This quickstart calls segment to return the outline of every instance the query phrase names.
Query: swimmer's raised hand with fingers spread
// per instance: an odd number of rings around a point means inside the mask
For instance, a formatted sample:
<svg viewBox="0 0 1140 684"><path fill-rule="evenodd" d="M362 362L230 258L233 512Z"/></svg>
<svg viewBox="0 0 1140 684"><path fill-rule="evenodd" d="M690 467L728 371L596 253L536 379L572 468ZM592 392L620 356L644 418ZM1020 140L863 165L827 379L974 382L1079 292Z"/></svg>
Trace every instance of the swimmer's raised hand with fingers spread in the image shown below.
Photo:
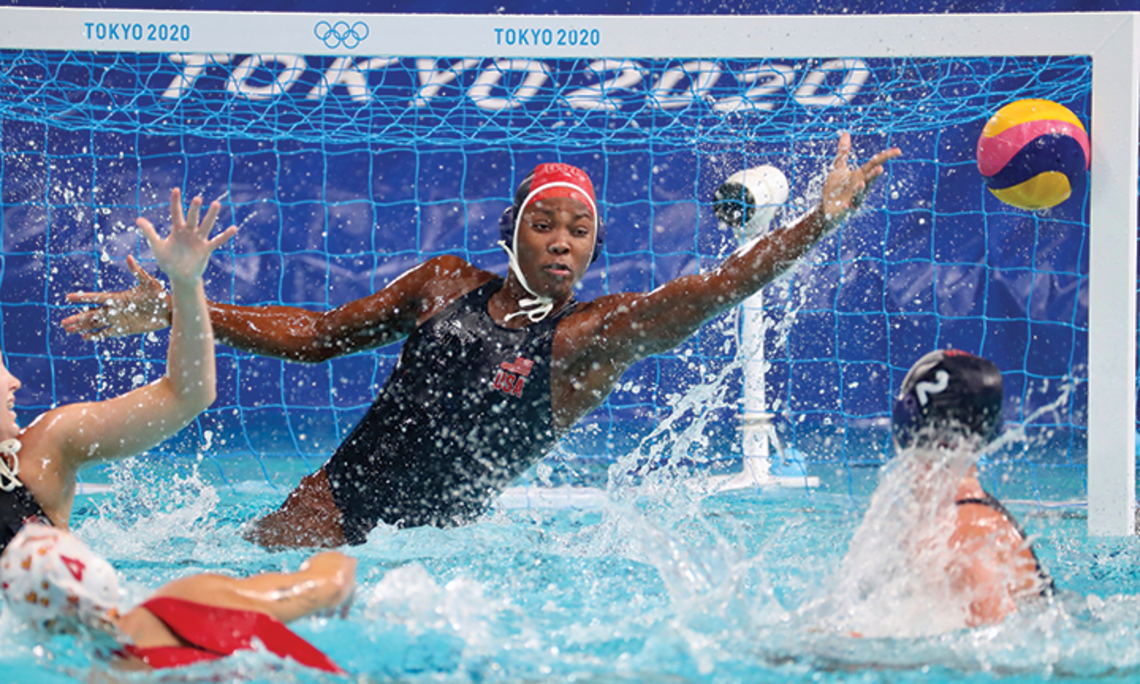
<svg viewBox="0 0 1140 684"><path fill-rule="evenodd" d="M108 400L64 405L45 412L24 429L19 426L13 409L21 383L0 363L0 388L6 407L0 422L0 546L4 546L26 521L34 520L67 528L73 504L78 470L85 465L127 457L152 447L179 431L214 401L216 392L214 342L202 280L210 255L237 232L234 226L213 238L209 237L221 207L217 202L200 218L202 199L196 197L184 213L180 190L171 192L171 233L163 238L146 218L138 219L138 227L152 248L156 261L170 279L170 321L172 326L165 375L157 381Z"/></svg>
<svg viewBox="0 0 1140 684"><path fill-rule="evenodd" d="M850 166L851 136L842 133L816 209L789 225L748 242L708 273L679 277L650 292L614 294L579 304L573 291L601 250L605 234L591 180L583 170L561 163L541 164L524 179L500 221L500 243L509 255L509 269L505 279L454 256L438 256L407 271L376 293L323 313L287 306L249 307L210 303L210 314L219 340L243 351L313 364L406 339L399 364L362 420L319 472L305 478L282 506L249 529L249 538L268 546L359 544L378 522L404 526L457 524L475 519L499 491L544 456L571 426L603 402L632 363L677 346L710 319L736 305L784 272L858 207L887 162L901 154L897 148L880 152L860 166ZM64 320L65 329L92 338L149 330L164 303L153 283L143 282L133 290L80 300L104 305Z"/></svg>

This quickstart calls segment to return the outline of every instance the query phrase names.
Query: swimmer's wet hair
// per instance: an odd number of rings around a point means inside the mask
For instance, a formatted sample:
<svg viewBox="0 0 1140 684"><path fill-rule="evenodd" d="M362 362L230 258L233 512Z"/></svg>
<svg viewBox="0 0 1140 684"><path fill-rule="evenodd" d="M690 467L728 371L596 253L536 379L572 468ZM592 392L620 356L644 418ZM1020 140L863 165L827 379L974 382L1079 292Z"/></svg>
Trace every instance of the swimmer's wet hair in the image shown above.
<svg viewBox="0 0 1140 684"><path fill-rule="evenodd" d="M928 353L916 362L904 379L892 413L892 435L897 445L904 449L923 445L926 440L938 440L951 434L965 435L980 438L983 444L992 441L999 432L1004 394L1001 372L993 362L966 352L950 349Z"/></svg>

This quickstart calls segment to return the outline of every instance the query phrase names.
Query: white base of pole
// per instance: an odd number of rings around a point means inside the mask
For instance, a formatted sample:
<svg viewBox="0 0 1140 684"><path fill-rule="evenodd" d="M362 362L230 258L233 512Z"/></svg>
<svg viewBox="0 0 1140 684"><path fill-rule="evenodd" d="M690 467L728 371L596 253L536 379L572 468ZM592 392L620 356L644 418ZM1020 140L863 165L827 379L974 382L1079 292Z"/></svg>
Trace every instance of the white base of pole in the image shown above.
<svg viewBox="0 0 1140 684"><path fill-rule="evenodd" d="M726 491L744 489L773 487L812 488L819 486L819 478L805 474L772 473L773 453L773 446L778 460L786 456L771 420L771 414L759 412L746 411L742 417L743 444L744 458L741 472L729 475L709 477L710 488L714 491Z"/></svg>
<svg viewBox="0 0 1140 684"><path fill-rule="evenodd" d="M768 472L768 462L751 459L745 459L742 471L736 474L710 477L709 481L710 489L717 492L759 488L815 488L819 486L819 477L804 475L800 476L774 475Z"/></svg>

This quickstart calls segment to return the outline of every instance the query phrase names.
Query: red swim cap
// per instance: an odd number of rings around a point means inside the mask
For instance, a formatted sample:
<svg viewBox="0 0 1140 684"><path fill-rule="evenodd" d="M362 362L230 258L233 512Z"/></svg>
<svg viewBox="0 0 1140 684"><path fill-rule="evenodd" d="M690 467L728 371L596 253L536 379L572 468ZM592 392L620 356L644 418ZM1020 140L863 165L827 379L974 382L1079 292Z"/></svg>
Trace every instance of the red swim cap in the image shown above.
<svg viewBox="0 0 1140 684"><path fill-rule="evenodd" d="M592 182L584 171L574 166L563 163L547 163L538 165L529 178L529 183L525 180L518 190L526 192L520 198L516 192L516 201L520 210L525 208L521 203L526 200L526 195L531 195L530 202L553 197L569 197L584 203L596 212L596 197Z"/></svg>
<svg viewBox="0 0 1140 684"><path fill-rule="evenodd" d="M517 219L527 204L540 199L555 197L569 197L585 203L594 214L594 219L596 230L595 245L590 262L596 261L600 254L605 240L605 225L598 214L595 191L589 176L580 168L564 163L545 163L539 165L521 182L516 191L513 204L504 211L500 218L499 228L501 241L508 245L513 245L514 236Z"/></svg>

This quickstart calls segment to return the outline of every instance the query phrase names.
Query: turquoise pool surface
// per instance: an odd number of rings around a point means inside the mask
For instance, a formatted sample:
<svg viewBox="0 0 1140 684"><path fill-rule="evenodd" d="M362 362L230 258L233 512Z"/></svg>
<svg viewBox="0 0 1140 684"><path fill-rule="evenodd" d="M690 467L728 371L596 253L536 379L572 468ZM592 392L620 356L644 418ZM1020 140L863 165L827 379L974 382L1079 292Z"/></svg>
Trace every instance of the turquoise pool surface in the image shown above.
<svg viewBox="0 0 1140 684"><path fill-rule="evenodd" d="M754 488L710 494L707 479L679 469L620 490L560 490L562 498L529 496L521 489L475 525L453 529L376 530L365 545L348 550L359 559L358 590L348 618L309 618L293 627L352 674L348 681L467 682L848 682L1067 681L1136 682L1140 674L1140 541L1087 539L1083 508L1024 502L1011 505L1035 540L1043 564L1055 576L1060 592L1055 600L1033 602L997 626L918 635L905 624L892 633L861 639L832 626L852 604L834 594L846 553L879 475L869 468L855 485L839 476L814 488ZM295 569L307 555L303 551L267 552L240 539L241 524L279 503L286 491L262 481L222 484L197 469L160 460L132 462L116 467L107 490L78 497L74 529L119 570L130 604L172 578L203 571L233 574ZM105 665L82 640L58 636L45 643L6 614L0 617L5 648L0 656L0 681L25 684L86 681ZM252 652L188 669L117 676L126 681L316 682L337 680L268 655ZM898 606L883 604L882 624L891 625ZM941 606L933 597L917 609L936 614Z"/></svg>

